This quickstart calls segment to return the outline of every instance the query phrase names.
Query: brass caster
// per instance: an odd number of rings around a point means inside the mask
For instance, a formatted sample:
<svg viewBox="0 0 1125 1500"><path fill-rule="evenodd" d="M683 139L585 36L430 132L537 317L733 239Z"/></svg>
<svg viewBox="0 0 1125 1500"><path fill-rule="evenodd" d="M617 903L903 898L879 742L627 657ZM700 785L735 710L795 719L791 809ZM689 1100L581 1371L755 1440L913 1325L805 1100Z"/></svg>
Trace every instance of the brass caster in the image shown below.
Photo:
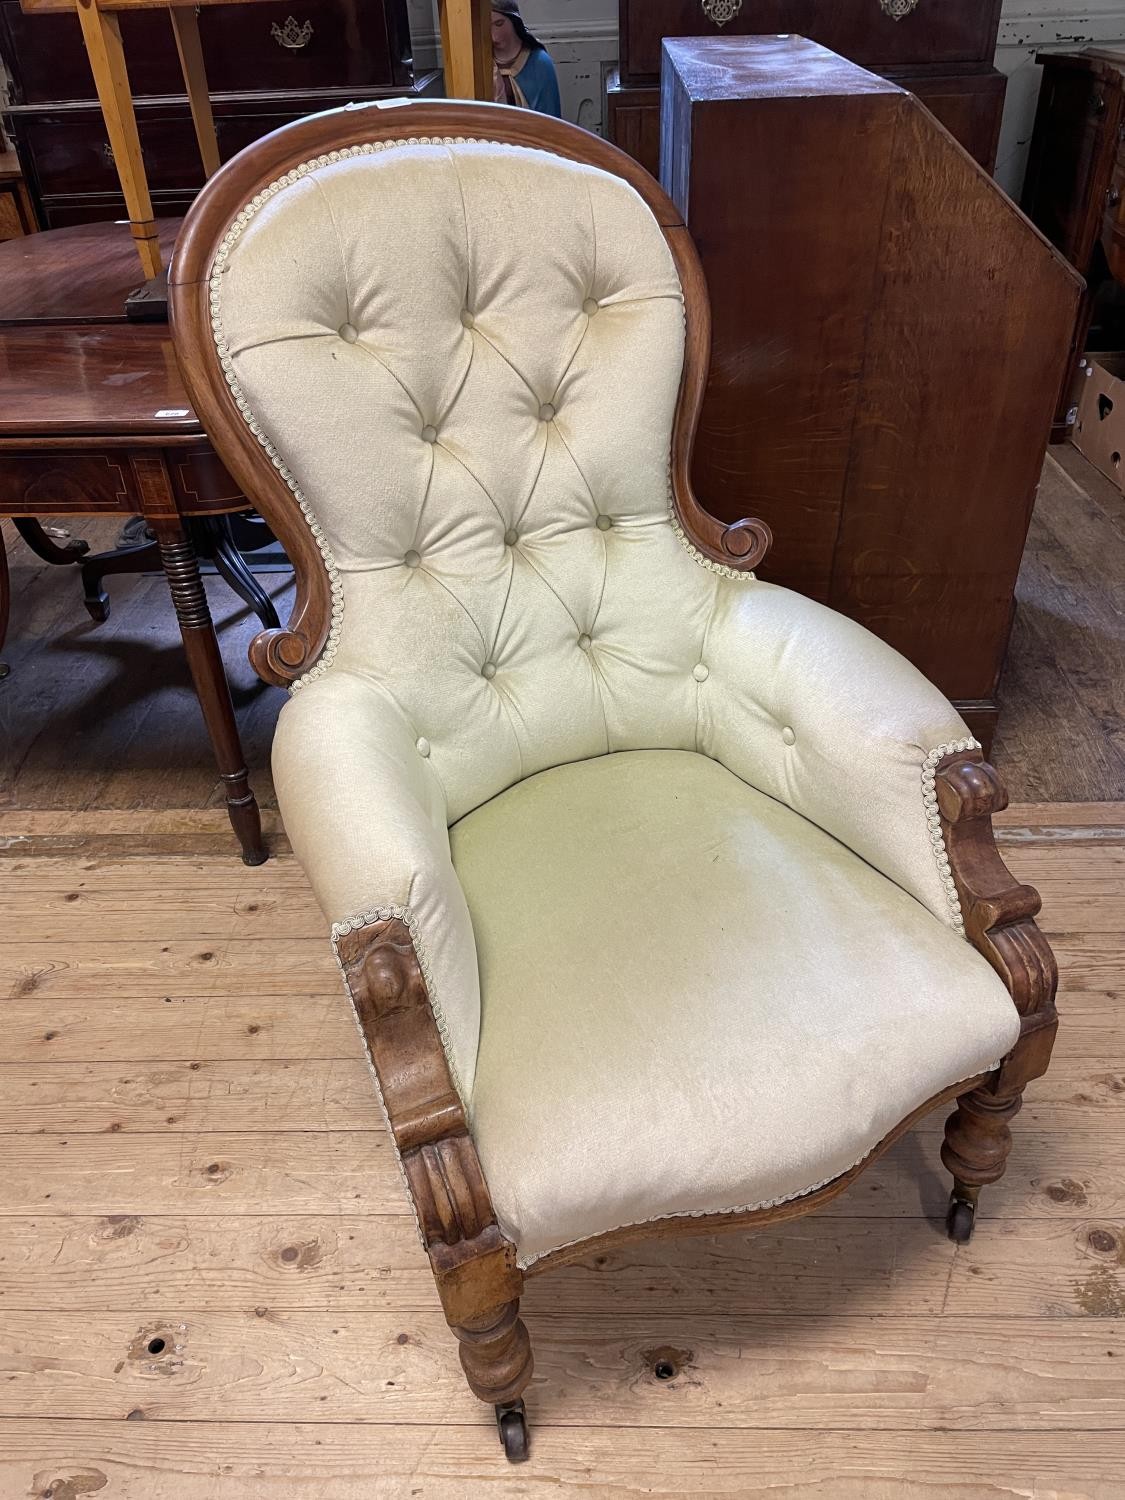
<svg viewBox="0 0 1125 1500"><path fill-rule="evenodd" d="M529 1437L524 1401L520 1399L513 1402L496 1405L495 1410L499 1437L507 1458L510 1463L520 1463L526 1461L529 1455Z"/></svg>
<svg viewBox="0 0 1125 1500"><path fill-rule="evenodd" d="M975 1204L957 1197L955 1193L951 1195L946 1221L948 1236L954 1242L958 1244L968 1243L972 1236L976 1211Z"/></svg>

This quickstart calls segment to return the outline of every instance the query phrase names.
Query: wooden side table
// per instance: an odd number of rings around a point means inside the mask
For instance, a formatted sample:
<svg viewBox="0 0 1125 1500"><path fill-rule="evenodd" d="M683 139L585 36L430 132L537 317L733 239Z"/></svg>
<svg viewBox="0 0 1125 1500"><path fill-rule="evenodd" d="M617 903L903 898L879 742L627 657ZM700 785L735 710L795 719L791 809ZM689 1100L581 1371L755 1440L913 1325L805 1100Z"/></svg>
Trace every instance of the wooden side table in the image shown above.
<svg viewBox="0 0 1125 1500"><path fill-rule="evenodd" d="M247 865L265 861L258 806L251 790L228 686L194 550L183 518L247 510L247 503L211 449L185 397L167 328L123 323L118 325L0 327L0 515L12 517L107 514L143 515L156 536L193 681L225 791L228 813ZM7 574L0 543L0 646L5 634L8 611Z"/></svg>

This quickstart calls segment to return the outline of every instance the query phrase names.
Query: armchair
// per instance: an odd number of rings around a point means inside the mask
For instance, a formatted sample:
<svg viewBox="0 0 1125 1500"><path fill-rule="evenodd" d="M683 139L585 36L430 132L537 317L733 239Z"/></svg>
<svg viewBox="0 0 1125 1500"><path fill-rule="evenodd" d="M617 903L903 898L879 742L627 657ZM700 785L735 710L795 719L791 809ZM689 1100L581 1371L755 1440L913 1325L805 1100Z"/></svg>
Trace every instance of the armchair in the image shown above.
<svg viewBox="0 0 1125 1500"><path fill-rule="evenodd" d="M627 1238L763 1224L809 1212L840 1191L923 1112L955 1099L942 1157L953 1176L948 1232L969 1238L979 1189L1002 1174L1024 1085L1046 1069L1055 1028L1053 956L1034 924L1038 896L1012 880L996 852L989 821L1006 796L956 712L906 661L855 623L753 576L771 538L759 520L723 526L696 502L688 472L710 349L708 301L694 249L668 197L634 161L579 128L500 106L429 102L338 110L290 125L250 147L213 177L186 219L169 279L174 333L188 391L221 457L294 558L299 588L290 624L258 635L250 657L265 680L290 687L273 754L285 826L323 908L419 1228L471 1390L494 1407L507 1457L526 1457L530 1338L517 1312L524 1278Z"/></svg>

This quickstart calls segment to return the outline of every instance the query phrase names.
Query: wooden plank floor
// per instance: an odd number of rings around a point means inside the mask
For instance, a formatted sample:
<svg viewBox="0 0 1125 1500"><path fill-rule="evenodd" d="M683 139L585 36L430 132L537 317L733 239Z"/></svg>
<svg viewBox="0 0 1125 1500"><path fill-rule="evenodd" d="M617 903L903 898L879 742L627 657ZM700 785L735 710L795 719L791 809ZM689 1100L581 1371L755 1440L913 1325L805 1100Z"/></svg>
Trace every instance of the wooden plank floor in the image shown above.
<svg viewBox="0 0 1125 1500"><path fill-rule="evenodd" d="M486 1410L469 1395L420 1250L314 902L279 832L273 861L249 871L233 858L221 811L0 812L0 987L4 1062L0 1076L0 1496L152 1500L366 1500L370 1497L740 1496L790 1500L1119 1500L1125 1493L1125 861L1125 804L1019 806L1002 819L1005 853L1018 875L1039 885L1063 973L1062 1028L1053 1071L1029 1090L1006 1179L984 1193L975 1241L954 1248L940 1225L948 1183L938 1158L943 1115L931 1116L821 1214L759 1233L636 1245L531 1282L524 1305L538 1364L529 1398L534 1456L522 1469L505 1465ZM658 1358L674 1364L673 1380L654 1377Z"/></svg>

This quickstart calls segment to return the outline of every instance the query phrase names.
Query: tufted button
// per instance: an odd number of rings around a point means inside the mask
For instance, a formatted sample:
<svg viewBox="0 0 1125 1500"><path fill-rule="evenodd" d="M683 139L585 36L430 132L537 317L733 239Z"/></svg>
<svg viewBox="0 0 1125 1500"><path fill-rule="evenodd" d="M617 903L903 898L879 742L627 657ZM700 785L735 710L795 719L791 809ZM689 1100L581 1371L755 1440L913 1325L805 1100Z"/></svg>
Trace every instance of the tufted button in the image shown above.
<svg viewBox="0 0 1125 1500"><path fill-rule="evenodd" d="M431 747L429 741L424 737L419 737L416 742L416 751L424 758L429 758L431 751Z"/></svg>
<svg viewBox="0 0 1125 1500"><path fill-rule="evenodd" d="M437 437L437 433L436 428L431 425L427 425L423 427L420 435L423 441L431 444L435 442Z"/></svg>
<svg viewBox="0 0 1125 1500"><path fill-rule="evenodd" d="M590 651L592 644L591 636L587 633L583 633L579 636L577 644L583 651Z"/></svg>
<svg viewBox="0 0 1125 1500"><path fill-rule="evenodd" d="M496 667L493 662L489 661L484 663L481 669L482 676L486 679L490 680L494 678L496 674Z"/></svg>
<svg viewBox="0 0 1125 1500"><path fill-rule="evenodd" d="M462 309L460 316L460 320L464 328L471 329L475 326L475 321L473 315L466 309Z"/></svg>
<svg viewBox="0 0 1125 1500"><path fill-rule="evenodd" d="M588 316L592 316L598 312L600 304L594 298L588 298L583 301L582 308L583 312Z"/></svg>
<svg viewBox="0 0 1125 1500"><path fill-rule="evenodd" d="M338 330L339 335L345 342L352 343L356 342L358 338L357 330L349 323L345 322Z"/></svg>
<svg viewBox="0 0 1125 1500"><path fill-rule="evenodd" d="M420 554L415 550L411 549L404 555L404 562L407 567L413 569L418 567L421 561Z"/></svg>
<svg viewBox="0 0 1125 1500"><path fill-rule="evenodd" d="M600 531L606 532L612 529L613 523L612 518L604 514L598 514L595 524Z"/></svg>
<svg viewBox="0 0 1125 1500"><path fill-rule="evenodd" d="M787 745L793 745L795 742L795 734L793 729L789 726L785 726L782 731L782 736L783 742Z"/></svg>
<svg viewBox="0 0 1125 1500"><path fill-rule="evenodd" d="M549 403L543 403L539 410L539 416L540 420L547 422L551 421L555 416L555 409L553 405Z"/></svg>
<svg viewBox="0 0 1125 1500"><path fill-rule="evenodd" d="M693 669L692 674L695 681L701 683L707 680L709 676L709 669L702 663L698 663Z"/></svg>
<svg viewBox="0 0 1125 1500"><path fill-rule="evenodd" d="M504 540L506 545L510 547L515 545L519 538L519 532L514 528L509 528L505 533Z"/></svg>

